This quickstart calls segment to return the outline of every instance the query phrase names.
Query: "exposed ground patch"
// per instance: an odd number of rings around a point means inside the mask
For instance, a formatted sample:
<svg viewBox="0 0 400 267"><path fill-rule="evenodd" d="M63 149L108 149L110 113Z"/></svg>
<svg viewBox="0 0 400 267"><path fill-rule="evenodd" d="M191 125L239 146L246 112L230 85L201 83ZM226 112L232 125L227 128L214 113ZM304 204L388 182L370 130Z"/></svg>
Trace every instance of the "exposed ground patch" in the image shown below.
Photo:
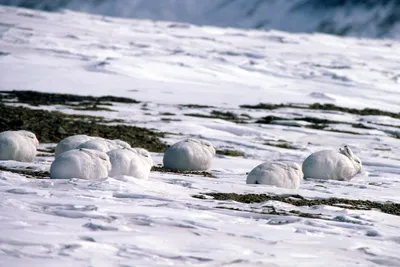
<svg viewBox="0 0 400 267"><path fill-rule="evenodd" d="M55 152L55 147L47 147L43 148L38 148L37 151L40 152L52 154L56 153Z"/></svg>
<svg viewBox="0 0 400 267"><path fill-rule="evenodd" d="M330 132L332 132L343 133L357 135L361 135L360 133L351 131L347 131L334 129L323 129Z"/></svg>
<svg viewBox="0 0 400 267"><path fill-rule="evenodd" d="M103 117L96 116L74 115L70 115L54 111L34 110L28 108L22 107L9 106L0 104L0 131L13 130L28 130L34 132L37 136L40 142L47 143L57 143L65 137L77 134L84 134L111 139L120 139L126 141L133 147L142 147L154 152L164 152L167 147L165 143L160 140L165 134L161 132L156 132L148 129L120 124L116 125L109 125L110 122L114 123L122 121L108 120Z"/></svg>
<svg viewBox="0 0 400 267"><path fill-rule="evenodd" d="M362 116L374 115L379 116L386 116L394 118L400 119L400 113L395 113L376 109L366 108L360 110L360 109L347 108L338 106L331 104L325 104L316 103L309 105L308 109L319 110L323 110L338 111L346 113L359 115Z"/></svg>
<svg viewBox="0 0 400 267"><path fill-rule="evenodd" d="M293 108L302 109L321 110L338 111L346 113L359 115L362 116L373 115L386 116L394 118L400 119L400 113L391 112L375 109L368 108L362 109L356 109L337 106L333 104L324 104L316 103L308 105L300 104L275 104L261 103L256 105L241 105L240 108L257 109L261 109L272 110L282 108Z"/></svg>
<svg viewBox="0 0 400 267"><path fill-rule="evenodd" d="M177 115L174 113L166 112L163 112L159 113L159 115L164 116L173 116Z"/></svg>
<svg viewBox="0 0 400 267"><path fill-rule="evenodd" d="M193 175L197 175L212 178L218 178L211 173L206 171L189 171L173 170L165 168L162 166L153 166L151 170L152 171L160 172L164 173L168 173L181 174L186 176Z"/></svg>
<svg viewBox="0 0 400 267"><path fill-rule="evenodd" d="M244 153L240 151L227 149L223 149L221 150L216 150L216 154L229 156L236 157L244 156Z"/></svg>
<svg viewBox="0 0 400 267"><path fill-rule="evenodd" d="M53 154L39 153L35 155L37 156L35 157L50 157L55 155Z"/></svg>
<svg viewBox="0 0 400 267"><path fill-rule="evenodd" d="M265 145L277 147L287 149L289 149L296 150L300 148L294 146L289 143L285 142L281 142L277 141L278 142L270 142L264 143Z"/></svg>
<svg viewBox="0 0 400 267"><path fill-rule="evenodd" d="M210 114L190 113L183 114L186 116L198 117L203 118L220 119L229 121L237 123L244 123L251 118L250 117L250 116L246 114L238 114L231 112L227 111L227 112L215 110L212 110Z"/></svg>
<svg viewBox="0 0 400 267"><path fill-rule="evenodd" d="M247 212L255 213L260 214L274 215L285 216L294 216L306 218L321 219L328 219L324 217L322 217L322 214L318 214L306 213L295 210L286 211L282 210L278 210L273 206L264 206L262 211L250 210L231 207L221 206L217 206L214 208L220 209L224 209L236 211Z"/></svg>
<svg viewBox="0 0 400 267"><path fill-rule="evenodd" d="M300 105L290 104L272 104L264 103L260 103L256 105L240 105L241 108L254 109L259 109L272 110L282 108L301 108L301 106Z"/></svg>
<svg viewBox="0 0 400 267"><path fill-rule="evenodd" d="M326 129L332 125L341 124L348 125L356 129L367 129L378 130L380 129L368 126L361 123L353 123L341 121L337 121L312 117L302 117L290 118L274 116L269 115L261 118L255 121L254 123L279 125L293 127L301 127L319 130L334 132L344 133L356 135L360 135L360 132L342 130L334 129ZM397 138L396 134L391 133L387 133L389 136Z"/></svg>
<svg viewBox="0 0 400 267"><path fill-rule="evenodd" d="M94 104L93 105L85 106L87 105L80 107L75 106L71 109L77 110L86 111L107 111L114 112L116 111L109 108L100 106L101 105Z"/></svg>
<svg viewBox="0 0 400 267"><path fill-rule="evenodd" d="M353 129L354 128L365 129L375 129L377 128L367 126L361 123L356 123L358 124L352 124Z"/></svg>
<svg viewBox="0 0 400 267"><path fill-rule="evenodd" d="M206 105L192 104L183 104L185 105L180 105L180 107L185 108L214 108L216 107Z"/></svg>
<svg viewBox="0 0 400 267"><path fill-rule="evenodd" d="M291 118L272 115L269 115L255 120L255 123L264 124L281 125L291 127L300 127L348 134L357 135L362 134L356 131L336 129L332 129L333 125L347 125L355 129L376 130L384 132L389 136L395 138L400 138L399 134L386 131L375 127L373 125L386 126L391 127L391 125L384 125L376 123L371 123L372 125L366 125L365 123L357 122L358 123L351 122L330 120L328 119L311 116L295 116ZM275 104L262 103L255 105L241 105L240 108L273 110L284 108L304 109L313 110L336 111L363 116L364 115L375 115L388 116L394 118L400 118L400 113L395 113L374 109L365 108L361 110L341 107L331 104L322 104L316 103L308 105L309 104ZM221 111L213 109L210 113L186 113L183 115L195 117L215 119L220 119L237 123L246 123L251 122L252 117L245 113L241 114L228 111ZM208 106L204 106L204 108L211 108ZM287 149L291 147L283 147ZM291 149L295 149L292 146Z"/></svg>
<svg viewBox="0 0 400 267"><path fill-rule="evenodd" d="M342 123L347 124L344 122L340 122L331 120L315 118L316 117L307 117L287 118L269 115L256 120L256 123L267 124L279 124L284 125L301 127L302 125L295 122L301 122L301 121L313 124L311 125L305 125L310 128L321 129L322 129L328 126L328 124L337 124Z"/></svg>
<svg viewBox="0 0 400 267"><path fill-rule="evenodd" d="M278 201L290 204L296 206L309 206L326 205L358 210L366 210L377 209L385 213L400 216L400 204L398 203L386 202L384 203L366 200L355 200L340 198L312 199L307 199L299 195L280 195L258 194L247 194L225 193L203 193L203 195L210 196L217 200L232 200L237 202L246 203L259 203L269 201ZM206 197L199 197L199 195L192 196L196 198L204 199Z"/></svg>
<svg viewBox="0 0 400 267"><path fill-rule="evenodd" d="M46 171L41 171L26 169L18 169L10 167L5 167L0 165L0 171L6 171L19 174L26 176L38 179L49 178L50 178L50 173Z"/></svg>
<svg viewBox="0 0 400 267"><path fill-rule="evenodd" d="M181 119L166 118L162 118L159 120L166 122L171 122L176 121L174 122L178 121L181 121Z"/></svg>
<svg viewBox="0 0 400 267"><path fill-rule="evenodd" d="M0 102L6 102L11 101L15 99L17 103L23 103L28 104L33 106L46 105L66 105L78 107L80 106L87 107L99 106L100 105L112 106L111 102L131 104L141 103L138 101L130 98L110 96L102 96L100 97L66 94L46 93L34 91L19 91L15 90L13 91L0 91Z"/></svg>

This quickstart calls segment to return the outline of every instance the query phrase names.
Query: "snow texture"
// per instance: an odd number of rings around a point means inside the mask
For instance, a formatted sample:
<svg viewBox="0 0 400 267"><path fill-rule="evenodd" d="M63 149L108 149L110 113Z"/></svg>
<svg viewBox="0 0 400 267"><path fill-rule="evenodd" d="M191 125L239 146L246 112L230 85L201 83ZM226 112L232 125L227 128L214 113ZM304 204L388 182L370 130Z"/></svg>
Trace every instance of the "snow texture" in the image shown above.
<svg viewBox="0 0 400 267"><path fill-rule="evenodd" d="M110 16L144 19L173 21L178 22L172 27L189 27L186 23L192 23L200 25L207 25L264 29L272 29L296 32L322 32L340 35L381 38L400 38L400 2L396 0L373 1L345 0L224 0L186 0L182 1L172 0L38 0L34 1L20 0L0 0L0 4L5 4L47 10L59 10L65 8L80 11Z"/></svg>
<svg viewBox="0 0 400 267"><path fill-rule="evenodd" d="M399 216L385 213L378 209L367 210L335 205L296 206L278 201L251 203L192 198L204 192L288 194L294 190L264 185L245 184L247 173L265 161L303 162L311 153L328 149L335 150L347 144L362 161L364 170L349 181L305 179L296 193L306 198L341 198L400 203L400 144L398 139L400 119L384 115L358 114L341 111L289 107L271 110L260 110L238 107L243 104L274 103L297 103L303 107L316 102L351 108L374 108L395 113L400 112L400 53L400 45L398 41L344 38L318 34L294 34L276 31L243 30L230 28L202 27L179 23L113 18L66 11L54 13L0 6L0 90L31 90L89 95L110 95L130 97L142 102L138 104L112 104L114 112L73 110L63 105L30 107L72 114L92 115L124 120L125 124L154 129L167 133L163 141L170 145L187 138L208 139L218 151L227 149L242 152L244 156L233 157L217 154L213 159L210 172L218 178L152 171L147 181L128 176L107 177L97 180L71 179L33 179L17 173L0 170L0 266L199 266L206 267L229 266L276 266L283 267L350 266L400 266ZM0 161L3 168L49 171L55 157L39 155L32 162ZM214 117L206 118L192 115L210 115L213 110L251 117L244 124ZM325 130L309 128L306 122L295 120L303 117L332 120ZM266 116L274 116L296 125L255 123ZM163 162L163 153L150 153L155 166ZM271 207L286 215L270 214ZM352 127L358 123L374 129ZM39 144L42 149L57 144ZM299 216L292 212L317 216ZM209 107L190 106L186 104L197 104ZM23 105L12 102L6 105ZM283 143L288 147L276 146Z"/></svg>

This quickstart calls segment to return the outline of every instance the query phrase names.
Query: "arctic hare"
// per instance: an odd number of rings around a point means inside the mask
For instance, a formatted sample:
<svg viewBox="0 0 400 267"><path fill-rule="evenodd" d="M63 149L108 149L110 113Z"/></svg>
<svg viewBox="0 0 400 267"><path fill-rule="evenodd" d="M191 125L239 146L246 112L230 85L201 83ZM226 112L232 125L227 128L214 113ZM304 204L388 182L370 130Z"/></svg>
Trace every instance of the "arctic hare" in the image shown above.
<svg viewBox="0 0 400 267"><path fill-rule="evenodd" d="M178 142L168 148L165 153L163 159L163 163L165 168L176 170L191 171L202 170L206 170L211 167L212 159L216 152L214 148L210 142L206 140L195 139L193 138L188 138L188 139Z"/></svg>
<svg viewBox="0 0 400 267"><path fill-rule="evenodd" d="M147 150L140 148L124 148L122 149L115 149L107 152L108 157L109 156L112 167L111 171L109 172L109 176L114 177L112 176L125 175L132 176L141 179L148 179L153 162L149 153Z"/></svg>
<svg viewBox="0 0 400 267"><path fill-rule="evenodd" d="M55 149L55 156L56 156L70 150L77 148L85 148L98 150L103 152L107 152L113 149L122 148L130 148L130 145L126 142L118 139L110 140L104 138L98 137L94 137L86 135L74 135L65 138L58 143Z"/></svg>
<svg viewBox="0 0 400 267"><path fill-rule="evenodd" d="M339 149L339 151L327 150L323 150L312 154L303 162L302 169L304 174L304 178L327 179L340 180L344 180L348 181L356 175L361 172L362 168L362 162L357 156L356 157L348 146L343 146L345 147Z"/></svg>
<svg viewBox="0 0 400 267"><path fill-rule="evenodd" d="M96 150L82 148L80 149L75 149L67 151L57 156L51 165L50 170L50 177L53 179L63 179L78 178L82 179L93 180L100 179L108 177L108 174L111 169L111 163L109 158L107 154L103 152Z"/></svg>
<svg viewBox="0 0 400 267"><path fill-rule="evenodd" d="M24 130L20 130L18 131L6 131L0 133L0 160L12 160L24 162L32 162L36 154L37 149L39 142L34 133Z"/></svg>
<svg viewBox="0 0 400 267"><path fill-rule="evenodd" d="M248 184L261 184L272 185L278 187L292 189L298 189L303 178L303 174L301 168L297 163L291 162L266 162L261 164L256 167L248 174L246 182Z"/></svg>

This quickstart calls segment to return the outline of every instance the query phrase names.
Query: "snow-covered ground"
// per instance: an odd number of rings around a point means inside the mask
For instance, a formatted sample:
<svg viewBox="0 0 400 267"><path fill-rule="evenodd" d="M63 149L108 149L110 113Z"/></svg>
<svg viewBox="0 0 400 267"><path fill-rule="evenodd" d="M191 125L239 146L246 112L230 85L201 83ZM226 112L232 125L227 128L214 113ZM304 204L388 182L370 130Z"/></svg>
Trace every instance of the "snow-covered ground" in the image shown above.
<svg viewBox="0 0 400 267"><path fill-rule="evenodd" d="M0 0L0 4L12 5L43 10L59 11L65 8L72 10L102 15L140 19L161 20L191 23L199 25L208 25L228 27L236 27L262 29L272 29L293 32L320 32L346 36L370 37L375 38L393 38L400 39L400 2L396 0L373 1L345 0L216 0L87 0Z"/></svg>
<svg viewBox="0 0 400 267"><path fill-rule="evenodd" d="M119 104L112 107L117 112L72 110L60 105L38 107L43 109L124 119L126 123L170 133L165 140L169 145L188 136L200 136L209 140L219 149L229 148L243 152L243 157L216 156L211 172L218 178L152 172L147 182L129 177L110 178L102 181L69 180L65 181L37 180L0 170L0 266L308 266L400 266L399 247L400 217L375 210L355 210L330 206L295 207L278 201L248 204L191 197L204 192L268 193L296 193L309 198L339 197L353 199L400 202L400 138L400 119L383 116L362 116L344 112L289 108L262 110L240 108L239 105L264 103L328 103L351 108L374 108L395 113L400 111L400 43L396 41L342 38L325 35L290 34L276 31L268 32L228 28L200 27L187 24L111 18L72 12L49 13L0 6L0 90L31 90L80 94L125 96L139 100L142 104ZM349 182L333 181L304 181L298 192L265 186L245 185L246 173L258 164L269 159L291 160L300 163L312 152L328 148L337 149L347 143L363 161L364 171ZM254 121L268 115L284 118L313 117L340 122L330 125L333 131L290 126L287 120L277 124L261 124ZM186 114L209 114L214 110L249 115L252 119L244 124L213 118L191 117ZM263 214L264 206L323 215L324 219ZM53 158L39 156L34 163L0 162L1 166L17 166L48 170ZM298 149L287 149L265 144L284 141ZM208 108L188 108L181 104L195 104L213 106ZM157 165L162 162L162 153L151 153ZM353 128L351 124L367 123L372 129Z"/></svg>

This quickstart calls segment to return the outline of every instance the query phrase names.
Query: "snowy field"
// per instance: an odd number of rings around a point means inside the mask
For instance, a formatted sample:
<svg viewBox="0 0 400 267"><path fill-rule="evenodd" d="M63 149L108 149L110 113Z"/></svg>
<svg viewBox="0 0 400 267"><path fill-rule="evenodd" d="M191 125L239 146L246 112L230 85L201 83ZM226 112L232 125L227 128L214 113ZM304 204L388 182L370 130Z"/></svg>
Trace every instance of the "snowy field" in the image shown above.
<svg viewBox="0 0 400 267"><path fill-rule="evenodd" d="M351 36L381 38L391 38L400 39L400 2L396 0L373 1L347 0L220 0L104 0L0 0L0 4L11 5L49 11L55 11L65 9L102 15L117 17L184 22L199 25L211 25L221 27L234 27L260 29L273 29L291 32L320 32L343 36Z"/></svg>
<svg viewBox="0 0 400 267"><path fill-rule="evenodd" d="M400 266L400 216L376 209L366 210L333 205L295 206L279 201L247 204L233 201L222 201L203 195L205 199L192 197L211 192L240 193L298 194L306 198L340 198L400 203L400 41L342 38L319 34L291 34L275 31L242 30L230 28L200 27L187 24L111 18L72 12L50 13L0 6L0 91L27 90L97 96L110 95L127 97L138 100L138 104L112 104L113 112L74 110L64 105L32 106L14 103L6 105L23 105L34 109L57 110L65 113L103 116L110 119L122 119L127 124L169 133L163 139L168 145L189 136L206 138L219 150L230 149L244 154L237 157L217 155L210 171L216 178L153 171L147 181L125 176L98 181L33 179L7 171L0 171L0 266L331 266ZM337 181L305 180L298 191L245 184L246 173L265 160L291 160L301 164L310 153L324 149L336 149L347 144L363 162L363 172L349 182ZM40 154L33 163L0 162L2 168L21 168L48 171L54 156ZM240 105L256 105L260 103L285 104L282 108L256 109ZM336 107L352 108L346 110L311 108L312 103L332 104ZM364 108L376 109L387 112L379 116L355 112ZM153 152L154 164L161 164L163 154ZM309 214L318 216L296 216L296 212ZM271 207L283 214L272 214ZM42 143L41 148L55 145Z"/></svg>

